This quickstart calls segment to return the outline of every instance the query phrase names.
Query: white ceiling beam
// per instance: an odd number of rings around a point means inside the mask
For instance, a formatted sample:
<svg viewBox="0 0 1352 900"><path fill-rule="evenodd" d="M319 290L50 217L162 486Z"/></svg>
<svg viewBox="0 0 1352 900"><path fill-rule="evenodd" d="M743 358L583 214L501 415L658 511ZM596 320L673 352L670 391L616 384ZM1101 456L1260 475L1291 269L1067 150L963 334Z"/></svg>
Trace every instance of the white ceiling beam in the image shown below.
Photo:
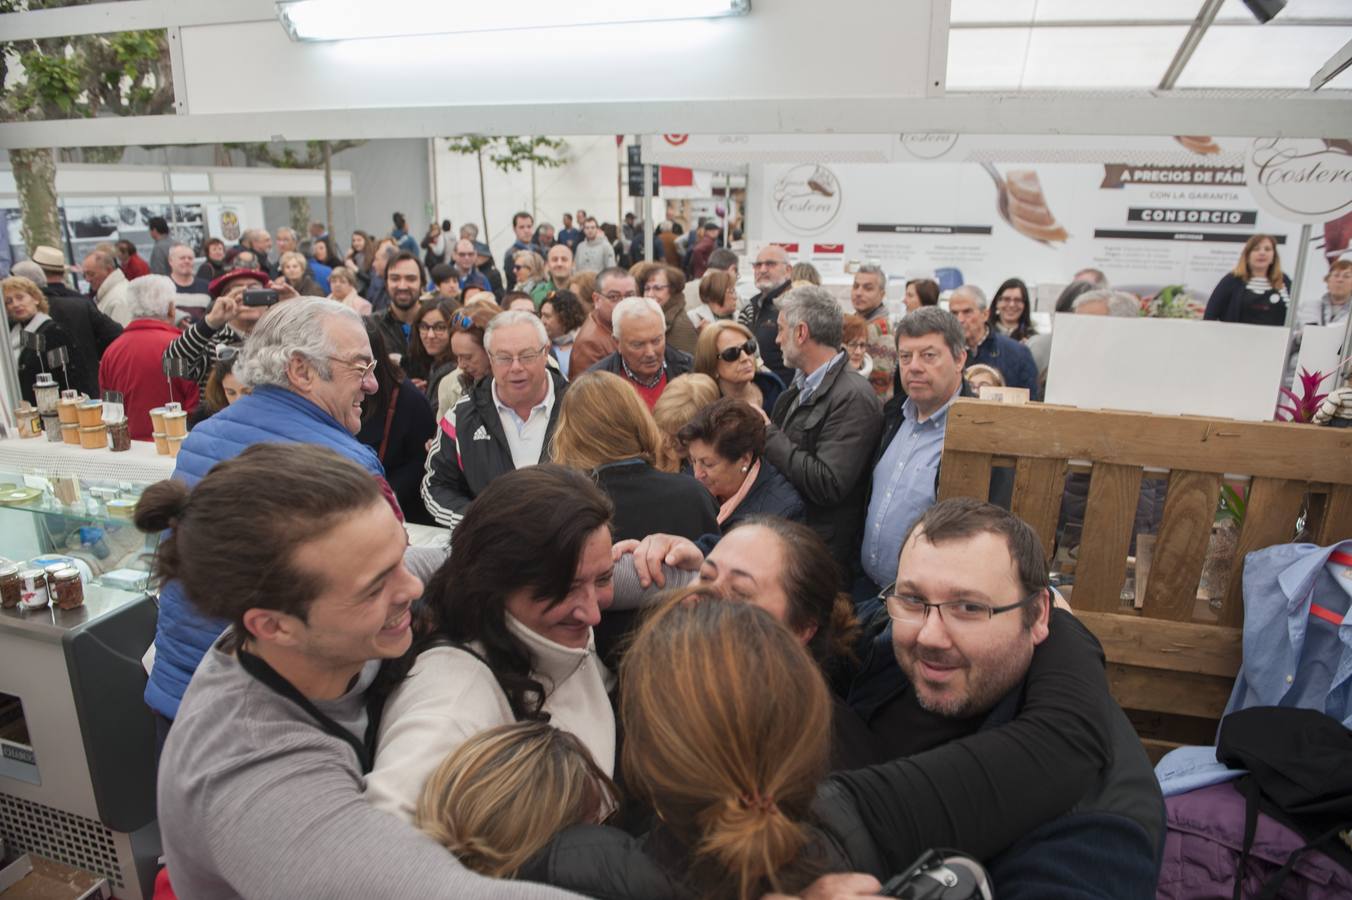
<svg viewBox="0 0 1352 900"><path fill-rule="evenodd" d="M276 6L273 0L150 0L120 0L120 2L100 2L55 8L0 14L0 42L171 28L195 25L208 25L276 19Z"/></svg>
<svg viewBox="0 0 1352 900"><path fill-rule="evenodd" d="M941 133L1136 135L1207 134L1214 136L1343 137L1352 132L1352 103L1347 92L1291 92L1274 99L1270 91L1257 103L1252 92L1137 92L1111 93L951 93L944 97L907 99L841 98L772 102L766 100L689 103L636 102L394 108L175 115L11 123L0 129L0 148L183 144L283 140L422 138L472 133L485 135L661 133L820 133L863 134L928 132Z"/></svg>

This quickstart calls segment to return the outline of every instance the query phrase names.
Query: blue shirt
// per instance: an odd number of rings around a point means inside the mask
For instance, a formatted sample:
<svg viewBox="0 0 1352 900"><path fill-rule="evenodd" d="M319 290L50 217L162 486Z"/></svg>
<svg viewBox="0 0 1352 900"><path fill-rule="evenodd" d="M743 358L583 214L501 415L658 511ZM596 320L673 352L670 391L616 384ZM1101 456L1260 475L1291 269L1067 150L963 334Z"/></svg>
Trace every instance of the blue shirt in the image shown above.
<svg viewBox="0 0 1352 900"><path fill-rule="evenodd" d="M885 587L894 581L903 540L914 522L935 502L937 473L943 449L947 412L961 391L961 385L941 408L923 422L918 421L918 412L912 399L907 398L902 406L903 418L897 432L879 460L872 477L872 488L861 551L861 563L866 574L875 584Z"/></svg>
<svg viewBox="0 0 1352 900"><path fill-rule="evenodd" d="M842 351L826 363L820 366L810 375L806 375L799 369L795 375L793 382L794 386L799 388L799 394L796 401L799 406L805 403L821 385L827 374L845 359L846 354Z"/></svg>

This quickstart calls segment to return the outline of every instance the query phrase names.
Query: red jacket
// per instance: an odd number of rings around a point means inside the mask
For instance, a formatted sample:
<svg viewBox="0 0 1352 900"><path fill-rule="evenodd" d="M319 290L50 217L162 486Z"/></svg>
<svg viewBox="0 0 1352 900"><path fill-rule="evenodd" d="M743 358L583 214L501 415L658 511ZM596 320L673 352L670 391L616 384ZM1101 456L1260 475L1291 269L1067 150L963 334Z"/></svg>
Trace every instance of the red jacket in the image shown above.
<svg viewBox="0 0 1352 900"><path fill-rule="evenodd" d="M162 405L170 399L169 385L163 371L161 359L166 348L180 333L178 329L162 321L142 318L133 320L103 354L100 366L99 381L103 390L119 391L123 394L131 439L150 440L153 432L148 410ZM193 380L173 378L172 399L181 403L186 411L195 410L199 400L199 388Z"/></svg>
<svg viewBox="0 0 1352 900"><path fill-rule="evenodd" d="M121 266L123 273L128 281L150 273L149 264L137 254L132 256L125 262Z"/></svg>

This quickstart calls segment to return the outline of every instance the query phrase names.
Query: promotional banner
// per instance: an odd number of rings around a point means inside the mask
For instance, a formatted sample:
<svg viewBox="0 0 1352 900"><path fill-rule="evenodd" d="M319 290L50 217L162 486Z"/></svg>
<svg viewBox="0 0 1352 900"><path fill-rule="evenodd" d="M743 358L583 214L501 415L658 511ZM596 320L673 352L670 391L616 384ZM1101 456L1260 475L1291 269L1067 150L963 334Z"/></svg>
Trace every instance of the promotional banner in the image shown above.
<svg viewBox="0 0 1352 900"><path fill-rule="evenodd" d="M1184 284L1195 308L1204 302L1219 279L1236 266L1245 240L1256 232L1274 235L1285 272L1294 271L1301 226L1266 198L1268 193L1324 222L1352 210L1352 167L1338 164L1352 160L1336 142L1270 142L1320 145L1281 151L1282 167L1268 157L1265 201L1259 202L1246 174L1246 154L1255 141L1201 136L1139 138L949 135L904 135L895 137L891 163L869 164L822 162L766 164L751 182L760 201L758 221L750 225L749 234L764 241L797 242L807 250L795 258L807 260L817 244L840 245L845 269L862 262L878 262L894 277L934 277L945 288L973 282L992 292L1005 278L1020 277L1030 284L1066 284L1080 268L1102 269L1113 285L1149 297L1165 285ZM1322 295L1326 260L1346 250L1348 236L1335 229L1315 236L1301 293L1306 303ZM1293 168L1293 158L1305 153L1305 166Z"/></svg>

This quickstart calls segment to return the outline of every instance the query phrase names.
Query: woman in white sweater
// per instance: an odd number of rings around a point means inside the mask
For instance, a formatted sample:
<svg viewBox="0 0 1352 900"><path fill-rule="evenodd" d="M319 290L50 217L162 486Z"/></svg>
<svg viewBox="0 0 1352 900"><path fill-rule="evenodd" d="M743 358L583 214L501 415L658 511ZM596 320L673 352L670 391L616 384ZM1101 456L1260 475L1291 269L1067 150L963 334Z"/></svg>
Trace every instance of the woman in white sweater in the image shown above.
<svg viewBox="0 0 1352 900"><path fill-rule="evenodd" d="M615 680L596 654L592 630L612 595L611 503L587 476L559 466L539 465L500 475L481 493L457 527L449 561L428 582L418 640L401 673L397 667L387 674L392 687L381 718L374 769L366 779L367 800L411 823L423 784L445 756L471 735L514 720L542 720L579 737L606 775L613 774L616 736L610 693Z"/></svg>

